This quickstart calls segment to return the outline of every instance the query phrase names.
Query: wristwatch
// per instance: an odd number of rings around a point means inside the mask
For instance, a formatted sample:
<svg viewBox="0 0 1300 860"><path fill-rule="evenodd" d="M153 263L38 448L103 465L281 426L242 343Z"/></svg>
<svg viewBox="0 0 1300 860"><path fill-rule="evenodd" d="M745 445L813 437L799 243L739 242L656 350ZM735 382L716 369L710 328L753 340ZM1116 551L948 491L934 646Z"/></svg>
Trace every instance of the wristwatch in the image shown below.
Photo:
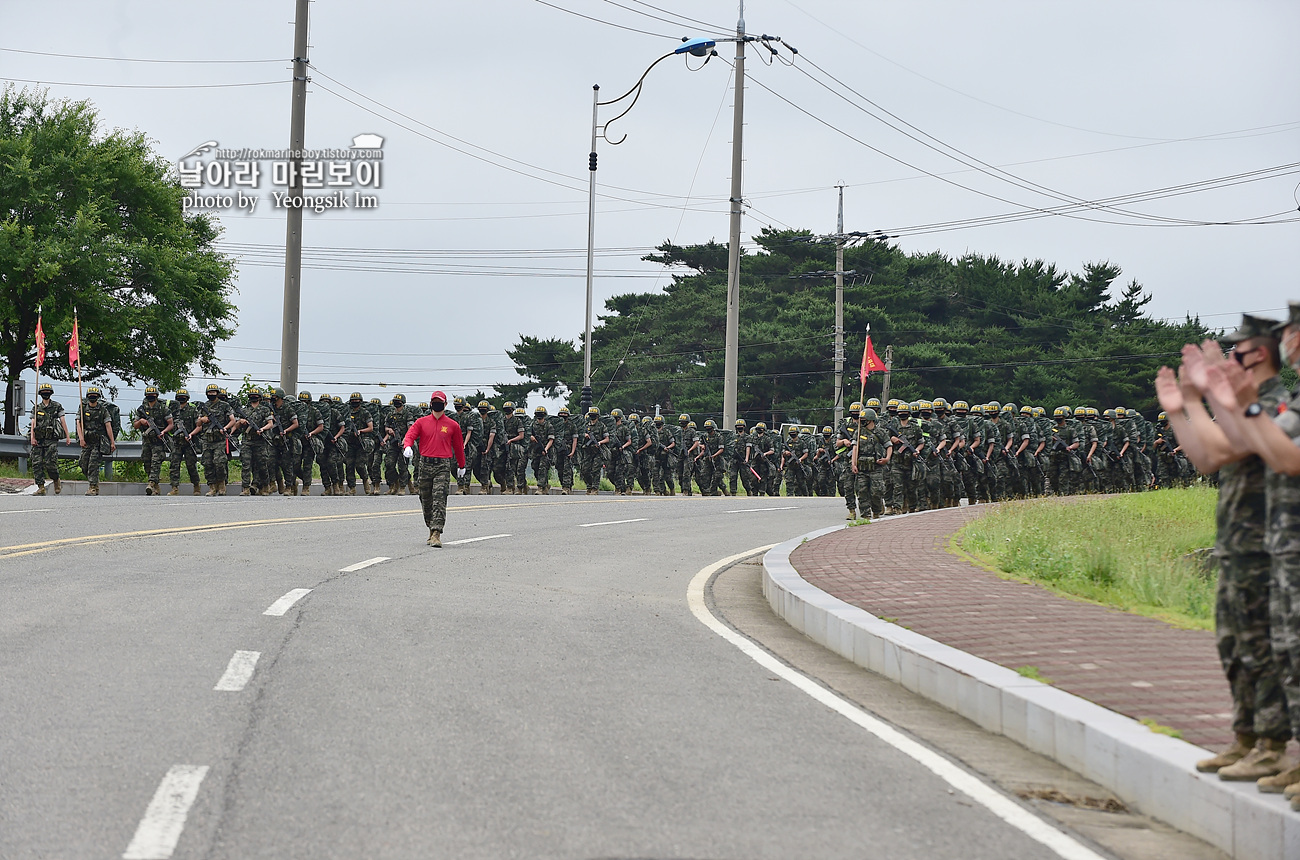
<svg viewBox="0 0 1300 860"><path fill-rule="evenodd" d="M1256 401L1247 406L1244 413L1245 417L1252 418L1260 415L1263 411L1263 407L1260 402Z"/></svg>

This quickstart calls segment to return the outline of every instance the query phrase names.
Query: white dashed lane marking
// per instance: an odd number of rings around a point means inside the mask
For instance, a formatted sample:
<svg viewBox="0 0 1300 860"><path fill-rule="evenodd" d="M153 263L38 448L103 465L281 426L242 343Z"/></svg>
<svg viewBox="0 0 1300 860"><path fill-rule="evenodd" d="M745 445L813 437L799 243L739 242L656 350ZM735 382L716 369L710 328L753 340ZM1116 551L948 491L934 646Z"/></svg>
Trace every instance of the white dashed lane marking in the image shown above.
<svg viewBox="0 0 1300 860"><path fill-rule="evenodd" d="M213 691L236 692L241 691L252 677L257 662L260 656L260 652L252 651L236 651L232 657L223 675L215 686Z"/></svg>
<svg viewBox="0 0 1300 860"><path fill-rule="evenodd" d="M637 518L633 519L614 521L600 522L583 524L579 524L578 527L584 528L591 527L611 525L648 521L649 518Z"/></svg>
<svg viewBox="0 0 1300 860"><path fill-rule="evenodd" d="M338 572L353 572L390 560L388 557L376 557L343 568Z"/></svg>
<svg viewBox="0 0 1300 860"><path fill-rule="evenodd" d="M800 506L787 506L785 507L776 507L753 509L747 509L729 510L725 512L729 514L755 512L792 510L797 509Z"/></svg>
<svg viewBox="0 0 1300 860"><path fill-rule="evenodd" d="M42 512L50 512L54 509L20 509L16 510L0 511L0 514L18 514Z"/></svg>
<svg viewBox="0 0 1300 860"><path fill-rule="evenodd" d="M445 542L443 546L450 546L466 544L494 539L511 537L513 535L507 534L497 534Z"/></svg>
<svg viewBox="0 0 1300 860"><path fill-rule="evenodd" d="M288 592L272 604L263 614L269 616L283 616L296 602L309 593L313 589L303 588L299 588Z"/></svg>
<svg viewBox="0 0 1300 860"><path fill-rule="evenodd" d="M190 807L196 798L201 783L209 770L207 766L175 765L166 774L149 804L133 838L122 856L124 860L169 860L182 833Z"/></svg>

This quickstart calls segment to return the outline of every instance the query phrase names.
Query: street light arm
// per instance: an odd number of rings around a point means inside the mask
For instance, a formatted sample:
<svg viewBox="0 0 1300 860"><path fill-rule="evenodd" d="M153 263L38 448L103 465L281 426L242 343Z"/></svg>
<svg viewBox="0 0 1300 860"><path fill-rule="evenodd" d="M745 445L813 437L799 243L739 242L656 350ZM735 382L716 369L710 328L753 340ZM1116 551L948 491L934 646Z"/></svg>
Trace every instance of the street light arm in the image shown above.
<svg viewBox="0 0 1300 860"><path fill-rule="evenodd" d="M675 55L675 53L668 53L654 61L643 73L634 85L625 93L617 98L606 101L598 102L598 106L605 106L618 103L632 96L632 101L622 113L607 121L601 129L600 136L612 145L618 145L626 140L626 133L617 142L609 138L607 132L609 126L629 113L635 106L641 93L645 78L661 62Z"/></svg>

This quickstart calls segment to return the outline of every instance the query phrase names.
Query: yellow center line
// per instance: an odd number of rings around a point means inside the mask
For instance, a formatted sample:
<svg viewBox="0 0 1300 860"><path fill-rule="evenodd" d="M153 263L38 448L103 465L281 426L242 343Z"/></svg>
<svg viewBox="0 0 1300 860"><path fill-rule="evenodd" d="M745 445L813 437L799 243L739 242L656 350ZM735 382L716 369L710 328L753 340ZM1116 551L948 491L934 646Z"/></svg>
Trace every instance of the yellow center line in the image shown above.
<svg viewBox="0 0 1300 860"><path fill-rule="evenodd" d="M0 559L25 556L71 546L93 545L123 540L292 524L347 520L383 518L399 516L422 515L422 510L408 510L275 518L196 525L82 536L0 547ZM554 503L530 503L484 504L474 505L449 505L448 511L491 510L513 508L538 507ZM575 500L566 504L586 504L623 500Z"/></svg>

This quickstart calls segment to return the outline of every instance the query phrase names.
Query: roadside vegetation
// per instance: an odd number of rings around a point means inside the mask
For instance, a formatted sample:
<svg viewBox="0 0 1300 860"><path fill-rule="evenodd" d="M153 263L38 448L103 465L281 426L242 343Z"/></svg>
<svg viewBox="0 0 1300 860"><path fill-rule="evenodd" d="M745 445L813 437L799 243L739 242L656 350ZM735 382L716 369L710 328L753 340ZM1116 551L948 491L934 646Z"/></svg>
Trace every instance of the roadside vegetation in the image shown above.
<svg viewBox="0 0 1300 860"><path fill-rule="evenodd" d="M1206 629L1213 628L1216 573L1212 564L1202 564L1203 555L1195 552L1213 546L1216 490L1208 485L1082 500L1042 499L1008 503L966 526L953 540L953 549L1010 578L1033 583L1065 595L1160 619L1179 626Z"/></svg>

